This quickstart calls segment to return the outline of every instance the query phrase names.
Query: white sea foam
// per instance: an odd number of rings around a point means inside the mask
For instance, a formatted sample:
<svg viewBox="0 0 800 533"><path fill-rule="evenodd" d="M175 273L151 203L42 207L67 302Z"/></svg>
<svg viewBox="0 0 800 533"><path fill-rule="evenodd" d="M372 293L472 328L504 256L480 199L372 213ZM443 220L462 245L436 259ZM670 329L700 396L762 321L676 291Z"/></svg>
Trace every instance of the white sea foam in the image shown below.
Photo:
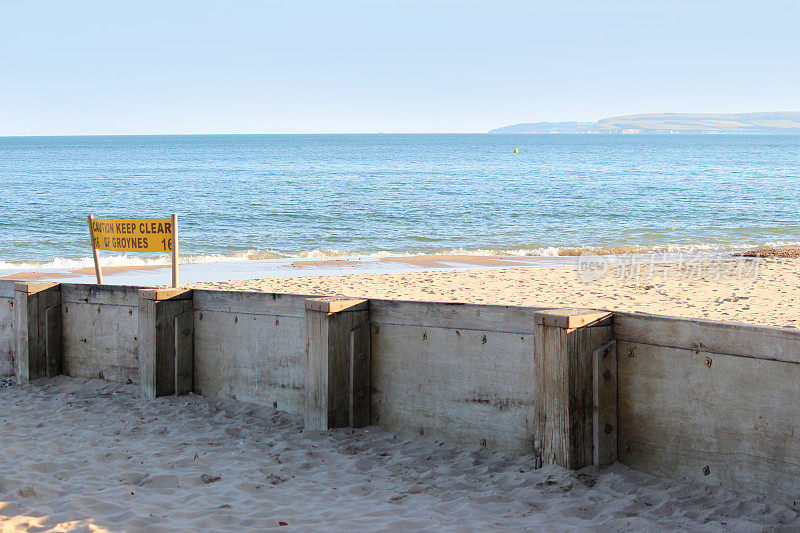
<svg viewBox="0 0 800 533"><path fill-rule="evenodd" d="M576 256L582 253L591 253L603 255L622 255L632 253L683 253L732 252L760 246L770 247L787 246L799 246L800 242L768 242L759 244L747 243L722 245L714 243L685 244L657 246L594 246L507 248L481 248L473 249L455 248L425 251L394 251L384 250L365 253L334 249L316 249L296 252L269 250L248 250L230 253L192 254L181 254L180 264L217 263L238 263L263 260L326 259L348 258L367 262L389 257L436 255L495 256L541 257ZM93 266L93 258L89 256L78 258L56 257L48 261L38 261L0 262L0 270L18 271L31 269L53 271L69 271ZM122 254L101 256L100 261L102 267L145 267L171 264L171 257L167 254L145 256L141 255Z"/></svg>

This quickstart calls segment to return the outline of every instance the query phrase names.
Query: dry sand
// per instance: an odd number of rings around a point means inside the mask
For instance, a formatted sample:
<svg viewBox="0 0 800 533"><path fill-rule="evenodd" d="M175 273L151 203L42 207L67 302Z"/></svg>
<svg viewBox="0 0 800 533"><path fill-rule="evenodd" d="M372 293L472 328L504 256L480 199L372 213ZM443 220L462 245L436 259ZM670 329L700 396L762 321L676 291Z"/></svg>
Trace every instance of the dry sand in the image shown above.
<svg viewBox="0 0 800 533"><path fill-rule="evenodd" d="M63 377L0 389L0 530L222 531L279 530L539 530L556 531L580 528L635 531L664 529L759 531L772 527L795 530L800 528L798 511L763 496L739 496L720 488L662 480L616 465L601 471L589 468L574 473L555 466L535 471L532 456L521 457L419 437L395 436L377 428L303 433L301 420L270 408L232 401L219 403L195 395L144 400L138 396L136 386Z"/></svg>
<svg viewBox="0 0 800 533"><path fill-rule="evenodd" d="M304 277L199 283L192 287L230 290L248 290L359 297L437 301L451 301L513 305L598 308L796 328L800 327L800 312L797 307L800 296L800 259L755 259L742 257L725 260L677 263L665 265L648 265L613 265L597 280L585 282L603 271L583 271L583 278L577 266L495 269Z"/></svg>

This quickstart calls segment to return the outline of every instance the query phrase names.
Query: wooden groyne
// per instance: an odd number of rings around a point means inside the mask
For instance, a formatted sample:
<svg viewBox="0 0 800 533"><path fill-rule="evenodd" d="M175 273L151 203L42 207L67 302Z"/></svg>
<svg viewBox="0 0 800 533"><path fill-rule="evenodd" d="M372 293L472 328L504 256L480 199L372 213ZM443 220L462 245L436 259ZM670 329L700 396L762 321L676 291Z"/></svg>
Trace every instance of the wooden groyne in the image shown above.
<svg viewBox="0 0 800 533"><path fill-rule="evenodd" d="M787 329L609 311L337 298L307 295L0 281L0 377L14 375L18 383L59 374L138 384L145 398L192 392L219 399L234 399L270 406L304 417L308 430L377 425L390 430L535 455L539 464L555 463L573 469L617 461L651 474L770 494L790 503L800 499L800 331Z"/></svg>

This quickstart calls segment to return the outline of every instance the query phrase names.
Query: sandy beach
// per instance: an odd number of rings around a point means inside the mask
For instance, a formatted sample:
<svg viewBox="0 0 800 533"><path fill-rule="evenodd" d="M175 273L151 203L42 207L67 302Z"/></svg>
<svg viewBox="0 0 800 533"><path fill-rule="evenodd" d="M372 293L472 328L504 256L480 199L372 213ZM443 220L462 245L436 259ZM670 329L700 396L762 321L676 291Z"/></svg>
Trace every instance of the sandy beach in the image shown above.
<svg viewBox="0 0 800 533"><path fill-rule="evenodd" d="M724 489L656 479L617 464L603 471L590 468L575 472L552 466L535 471L532 456L521 457L419 437L396 436L375 427L324 432L302 432L302 420L270 408L233 401L219 403L195 395L143 400L134 385L61 377L0 389L0 444L4 467L0 475L0 528L4 530L90 531L303 530L537 530L560 531L581 528L630 531L675 529L755 531L800 528L798 511L758 495L737 495Z"/></svg>
<svg viewBox="0 0 800 533"><path fill-rule="evenodd" d="M243 290L372 298L467 302L489 304L593 308L707 319L781 327L800 327L800 315L795 304L800 298L800 259L730 257L725 259L662 264L610 265L598 271L587 271L573 265L538 268L478 269L471 270L320 276L198 283L194 287L227 290Z"/></svg>

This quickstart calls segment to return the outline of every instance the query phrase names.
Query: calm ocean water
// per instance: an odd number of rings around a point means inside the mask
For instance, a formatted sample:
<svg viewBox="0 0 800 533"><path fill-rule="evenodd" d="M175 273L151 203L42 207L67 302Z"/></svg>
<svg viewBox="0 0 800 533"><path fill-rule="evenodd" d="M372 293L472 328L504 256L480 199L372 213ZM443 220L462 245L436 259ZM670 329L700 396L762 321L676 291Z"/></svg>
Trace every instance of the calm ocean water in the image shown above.
<svg viewBox="0 0 800 533"><path fill-rule="evenodd" d="M464 251L550 255L579 247L670 249L729 249L769 243L800 242L800 136L492 135L327 135L143 136L0 138L0 268L26 264L89 264L88 213L100 217L162 217L179 213L183 259L190 262L229 259Z"/></svg>

